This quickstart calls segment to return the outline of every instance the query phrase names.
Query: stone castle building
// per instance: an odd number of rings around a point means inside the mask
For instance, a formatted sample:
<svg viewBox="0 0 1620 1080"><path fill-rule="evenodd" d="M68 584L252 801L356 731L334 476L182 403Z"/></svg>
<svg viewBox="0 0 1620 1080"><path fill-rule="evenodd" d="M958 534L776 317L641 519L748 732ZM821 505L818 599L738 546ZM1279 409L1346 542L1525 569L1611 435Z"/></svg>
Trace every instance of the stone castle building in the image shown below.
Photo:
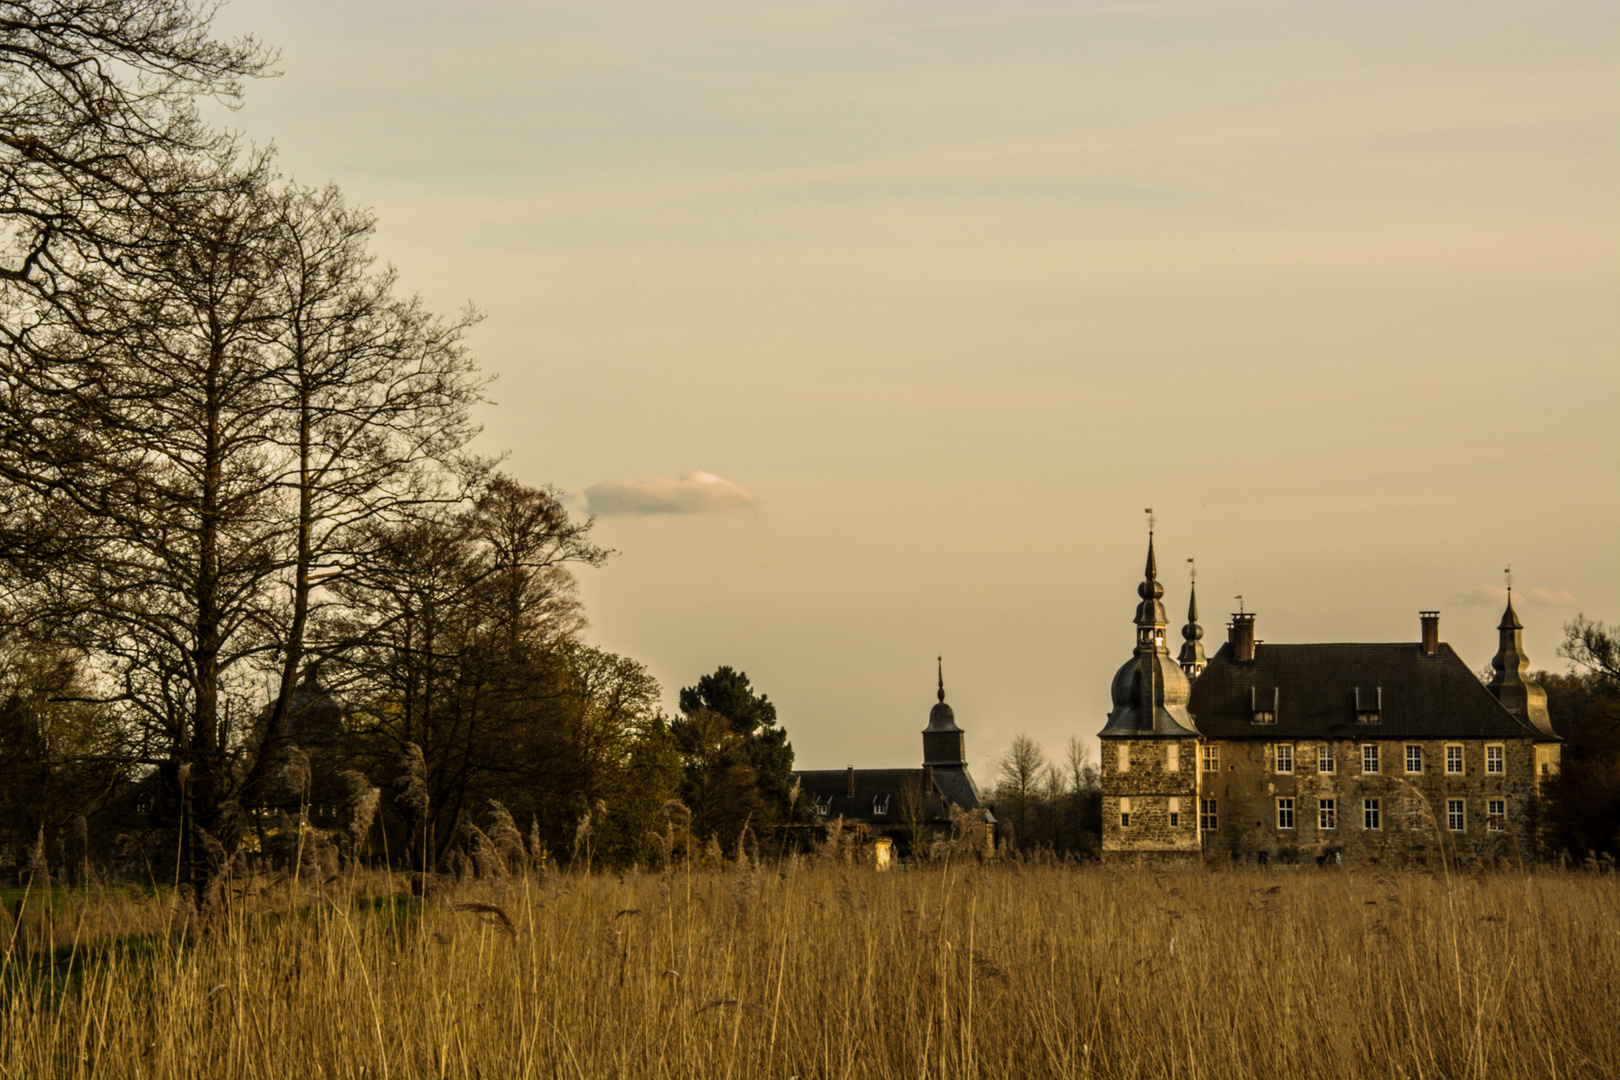
<svg viewBox="0 0 1620 1080"><path fill-rule="evenodd" d="M1234 614L1226 642L1206 660L1193 595L1178 658L1172 661L1166 641L1168 623L1150 534L1145 578L1138 590L1135 650L1111 683L1112 708L1102 733L1103 853L1110 860L1335 860L1348 852L1401 860L1457 855L1535 857L1540 781L1558 770L1561 745L1549 722L1544 691L1524 679L1529 666L1510 592L1488 687L1439 636L1439 613L1421 612L1419 642L1272 644L1256 641L1254 613Z"/></svg>

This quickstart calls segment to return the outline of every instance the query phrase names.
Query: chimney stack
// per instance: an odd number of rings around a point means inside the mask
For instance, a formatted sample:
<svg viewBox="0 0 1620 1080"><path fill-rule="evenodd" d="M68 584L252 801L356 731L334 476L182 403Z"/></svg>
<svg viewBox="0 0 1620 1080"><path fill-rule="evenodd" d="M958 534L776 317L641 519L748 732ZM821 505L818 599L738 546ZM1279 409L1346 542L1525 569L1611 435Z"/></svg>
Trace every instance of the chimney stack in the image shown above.
<svg viewBox="0 0 1620 1080"><path fill-rule="evenodd" d="M1254 613L1237 613L1232 616L1232 621L1229 625L1229 642L1232 646L1237 662L1252 662L1255 658Z"/></svg>
<svg viewBox="0 0 1620 1080"><path fill-rule="evenodd" d="M846 795L852 799L856 793L855 767L851 764L847 769Z"/></svg>
<svg viewBox="0 0 1620 1080"><path fill-rule="evenodd" d="M1422 653L1427 656L1433 656L1437 655L1439 643L1439 633L1438 629L1439 617L1439 611L1420 611Z"/></svg>

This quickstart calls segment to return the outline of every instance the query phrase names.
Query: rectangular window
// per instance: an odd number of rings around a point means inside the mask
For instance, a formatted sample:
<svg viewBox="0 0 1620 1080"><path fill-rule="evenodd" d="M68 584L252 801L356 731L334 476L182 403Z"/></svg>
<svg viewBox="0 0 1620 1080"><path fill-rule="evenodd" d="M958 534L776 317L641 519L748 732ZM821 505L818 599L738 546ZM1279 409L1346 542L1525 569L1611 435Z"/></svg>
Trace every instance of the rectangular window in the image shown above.
<svg viewBox="0 0 1620 1080"><path fill-rule="evenodd" d="M1379 747L1375 744L1364 744L1362 748L1362 764L1363 772L1367 774L1377 774L1379 770Z"/></svg>
<svg viewBox="0 0 1620 1080"><path fill-rule="evenodd" d="M1445 749L1445 770L1447 775L1462 775L1464 771L1464 762L1463 747L1459 745L1448 745Z"/></svg>
<svg viewBox="0 0 1620 1080"><path fill-rule="evenodd" d="M1486 761L1486 773L1492 775L1501 775L1505 772L1504 765L1504 747L1498 745L1485 747Z"/></svg>
<svg viewBox="0 0 1620 1080"><path fill-rule="evenodd" d="M1127 797L1120 798L1120 824L1121 828L1128 828L1130 825L1131 811L1131 800Z"/></svg>
<svg viewBox="0 0 1620 1080"><path fill-rule="evenodd" d="M1463 799L1447 799L1447 823L1449 831L1460 832L1465 832L1465 804Z"/></svg>
<svg viewBox="0 0 1620 1080"><path fill-rule="evenodd" d="M1293 774L1293 746L1279 743L1275 748L1275 756L1276 772L1280 774Z"/></svg>
<svg viewBox="0 0 1620 1080"><path fill-rule="evenodd" d="M1117 756L1117 771L1121 773L1129 772L1130 766L1130 744L1127 742L1121 742L1118 747Z"/></svg>
<svg viewBox="0 0 1620 1080"><path fill-rule="evenodd" d="M1380 813L1380 800L1375 798L1363 799L1364 821L1364 828L1370 830L1377 830L1381 828Z"/></svg>
<svg viewBox="0 0 1620 1080"><path fill-rule="evenodd" d="M1207 832L1214 832L1217 828L1217 799L1202 799L1200 803L1200 829Z"/></svg>
<svg viewBox="0 0 1620 1080"><path fill-rule="evenodd" d="M1169 826L1172 828L1179 828L1180 797L1171 797L1168 801L1168 808Z"/></svg>
<svg viewBox="0 0 1620 1080"><path fill-rule="evenodd" d="M1179 744L1171 743L1166 748L1167 753L1166 764L1167 771L1172 772L1179 772Z"/></svg>
<svg viewBox="0 0 1620 1080"><path fill-rule="evenodd" d="M1505 827L1505 800L1493 799L1487 802L1487 825L1488 831L1503 831Z"/></svg>
<svg viewBox="0 0 1620 1080"><path fill-rule="evenodd" d="M1318 771L1325 774L1333 774L1335 770L1335 762L1332 744L1324 744L1318 748Z"/></svg>
<svg viewBox="0 0 1620 1080"><path fill-rule="evenodd" d="M1320 799L1319 804L1319 828L1323 830L1332 830L1336 828L1336 807L1334 799Z"/></svg>
<svg viewBox="0 0 1620 1080"><path fill-rule="evenodd" d="M1423 755L1421 746L1406 745L1405 750L1405 771L1409 774L1421 774L1423 770Z"/></svg>
<svg viewBox="0 0 1620 1080"><path fill-rule="evenodd" d="M1290 798L1278 798L1277 803L1277 826L1279 830L1290 830L1294 828L1294 800Z"/></svg>
<svg viewBox="0 0 1620 1080"><path fill-rule="evenodd" d="M1203 771L1207 773L1215 773L1219 771L1219 746L1207 746L1202 749L1203 759Z"/></svg>

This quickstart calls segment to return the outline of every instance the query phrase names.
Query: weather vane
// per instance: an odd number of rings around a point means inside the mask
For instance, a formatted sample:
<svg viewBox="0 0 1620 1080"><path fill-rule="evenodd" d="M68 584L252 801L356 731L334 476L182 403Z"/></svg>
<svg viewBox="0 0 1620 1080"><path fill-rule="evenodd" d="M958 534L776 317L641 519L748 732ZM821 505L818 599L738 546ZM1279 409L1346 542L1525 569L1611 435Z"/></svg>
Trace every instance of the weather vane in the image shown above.
<svg viewBox="0 0 1620 1080"><path fill-rule="evenodd" d="M1511 563L1509 563L1503 572L1507 590L1510 594L1512 588L1513 580L1511 568Z"/></svg>
<svg viewBox="0 0 1620 1080"><path fill-rule="evenodd" d="M1153 510L1152 508L1145 508L1144 512L1147 516L1147 520L1149 527L1150 533L1152 533L1154 529L1156 521Z"/></svg>
<svg viewBox="0 0 1620 1080"><path fill-rule="evenodd" d="M1233 597L1238 600L1240 609L1239 614L1244 614L1243 599L1243 595L1239 594Z"/></svg>

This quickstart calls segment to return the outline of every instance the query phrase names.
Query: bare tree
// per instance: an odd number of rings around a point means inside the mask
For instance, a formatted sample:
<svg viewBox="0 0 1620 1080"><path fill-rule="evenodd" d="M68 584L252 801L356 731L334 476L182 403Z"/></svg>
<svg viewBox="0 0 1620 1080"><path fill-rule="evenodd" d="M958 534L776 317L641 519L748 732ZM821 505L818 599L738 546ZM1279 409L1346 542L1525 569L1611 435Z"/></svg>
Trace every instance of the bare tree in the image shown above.
<svg viewBox="0 0 1620 1080"><path fill-rule="evenodd" d="M1042 781L1047 768L1047 760L1040 746L1024 732L1017 735L998 763L997 807L1009 811L1008 818L1015 831L1016 842L1021 845L1030 844L1030 828L1033 816L1038 810Z"/></svg>

